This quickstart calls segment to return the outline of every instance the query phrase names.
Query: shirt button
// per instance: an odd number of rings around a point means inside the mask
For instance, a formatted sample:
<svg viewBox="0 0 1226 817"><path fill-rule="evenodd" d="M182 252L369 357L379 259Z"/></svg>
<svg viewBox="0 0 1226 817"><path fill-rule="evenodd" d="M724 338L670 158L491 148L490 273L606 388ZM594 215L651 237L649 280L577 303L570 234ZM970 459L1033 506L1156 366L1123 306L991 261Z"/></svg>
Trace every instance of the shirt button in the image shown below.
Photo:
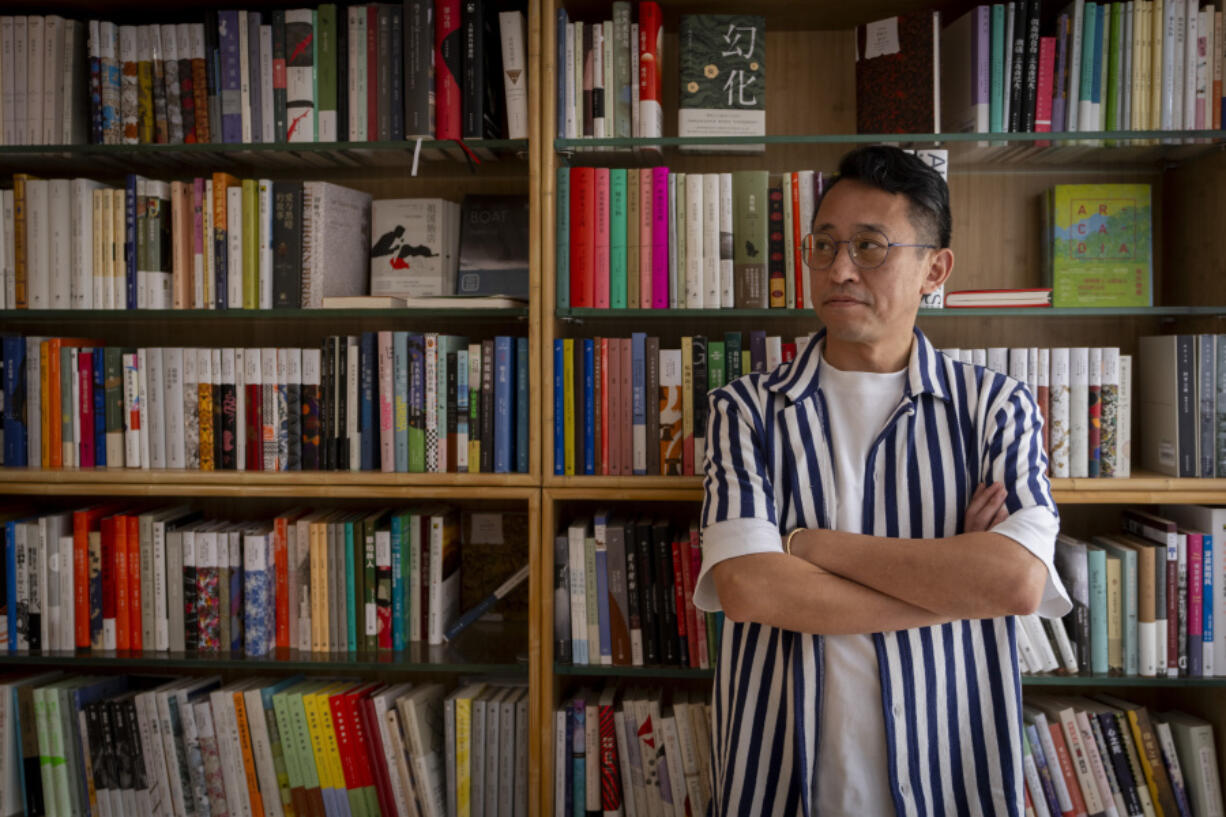
<svg viewBox="0 0 1226 817"><path fill-rule="evenodd" d="M905 795L909 795L909 786L905 783L901 783L899 789L901 794Z"/></svg>
<svg viewBox="0 0 1226 817"><path fill-rule="evenodd" d="M893 706L893 712L896 717L901 717L903 714L903 709L900 703Z"/></svg>

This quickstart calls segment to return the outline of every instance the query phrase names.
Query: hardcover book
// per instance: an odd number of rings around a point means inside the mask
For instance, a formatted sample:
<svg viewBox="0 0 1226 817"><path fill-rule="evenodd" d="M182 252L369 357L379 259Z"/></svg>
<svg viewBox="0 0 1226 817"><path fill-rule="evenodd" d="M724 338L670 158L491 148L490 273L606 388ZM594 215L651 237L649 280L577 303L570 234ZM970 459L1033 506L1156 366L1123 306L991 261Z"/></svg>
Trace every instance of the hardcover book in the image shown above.
<svg viewBox="0 0 1226 817"><path fill-rule="evenodd" d="M1103 185L1056 185L1044 195L1044 285L1053 287L1053 306L1058 307L1127 307L1152 306L1152 219L1150 186L1145 184L1107 184Z"/></svg>
<svg viewBox="0 0 1226 817"><path fill-rule="evenodd" d="M682 137L733 136L765 136L766 110L765 70L766 30L765 17L752 15L699 14L682 16L680 22L680 86L678 120L678 134ZM687 150L706 152L714 151L761 152L765 147L760 144L690 146Z"/></svg>
<svg viewBox="0 0 1226 817"><path fill-rule="evenodd" d="M410 297L449 295L455 291L459 249L460 205L441 199L380 199L373 203L370 260L371 294Z"/></svg>
<svg viewBox="0 0 1226 817"><path fill-rule="evenodd" d="M459 267L455 293L461 295L501 295L524 298L529 296L528 270L529 248L529 209L527 196L482 196L465 196L462 207Z"/></svg>
<svg viewBox="0 0 1226 817"><path fill-rule="evenodd" d="M937 49L940 32L940 15L937 11L920 10L856 27L856 120L858 133L934 133L940 131L940 76Z"/></svg>

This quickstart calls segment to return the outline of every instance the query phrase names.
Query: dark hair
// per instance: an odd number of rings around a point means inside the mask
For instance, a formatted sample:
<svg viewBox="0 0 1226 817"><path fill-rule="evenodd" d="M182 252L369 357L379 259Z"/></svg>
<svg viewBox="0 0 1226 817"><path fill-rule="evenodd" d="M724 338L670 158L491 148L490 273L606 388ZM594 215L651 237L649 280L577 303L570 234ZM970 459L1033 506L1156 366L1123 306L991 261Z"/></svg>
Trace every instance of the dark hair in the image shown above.
<svg viewBox="0 0 1226 817"><path fill-rule="evenodd" d="M942 248L949 247L952 223L947 184L939 173L914 155L896 147L873 145L859 148L845 155L840 162L837 175L823 191L823 199L840 180L854 180L891 194L902 194L908 199L911 219L921 241L926 240L935 242Z"/></svg>

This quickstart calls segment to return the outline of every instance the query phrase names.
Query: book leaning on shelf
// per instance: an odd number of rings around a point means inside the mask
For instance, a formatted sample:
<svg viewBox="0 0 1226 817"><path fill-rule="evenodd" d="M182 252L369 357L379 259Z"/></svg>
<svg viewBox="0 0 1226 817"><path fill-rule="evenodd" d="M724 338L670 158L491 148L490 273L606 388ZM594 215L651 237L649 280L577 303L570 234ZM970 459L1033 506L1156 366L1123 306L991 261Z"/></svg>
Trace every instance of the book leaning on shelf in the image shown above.
<svg viewBox="0 0 1226 817"><path fill-rule="evenodd" d="M323 5L295 10L209 10L188 21L128 25L100 19L76 20L55 16L0 16L0 61L5 65L0 102L0 145L369 142L414 139L522 139L527 137L526 19L523 6L498 7L485 1L462 5L458 0L411 0L403 4Z"/></svg>
<svg viewBox="0 0 1226 817"><path fill-rule="evenodd" d="M0 518L0 650L16 654L130 651L137 654L220 654L253 657L322 654L400 654L415 644L443 644L446 630L502 582L505 564L521 565L528 557L527 525L524 513L460 511L440 504L358 511L294 508L270 518L239 521L208 517L186 505L160 507L106 503L53 514L10 510ZM527 587L509 593L495 612L481 618L493 625L527 620ZM488 545L491 528L504 533L496 548Z"/></svg>
<svg viewBox="0 0 1226 817"><path fill-rule="evenodd" d="M4 467L181 469L207 471L374 471L408 473L526 473L528 469L528 339L503 336L481 339L433 333L379 331L327 337L318 348L121 348L86 339L3 336Z"/></svg>
<svg viewBox="0 0 1226 817"><path fill-rule="evenodd" d="M485 813L527 817L528 691L524 685L494 682L452 687L439 683L395 684L354 678L310 679L298 675L278 680L253 679L223 684L219 677L132 676L75 676L54 672L0 681L0 723L5 724L6 750L0 757L0 814L40 814L167 815L180 813L249 815L330 814L442 817L478 792L495 807Z"/></svg>

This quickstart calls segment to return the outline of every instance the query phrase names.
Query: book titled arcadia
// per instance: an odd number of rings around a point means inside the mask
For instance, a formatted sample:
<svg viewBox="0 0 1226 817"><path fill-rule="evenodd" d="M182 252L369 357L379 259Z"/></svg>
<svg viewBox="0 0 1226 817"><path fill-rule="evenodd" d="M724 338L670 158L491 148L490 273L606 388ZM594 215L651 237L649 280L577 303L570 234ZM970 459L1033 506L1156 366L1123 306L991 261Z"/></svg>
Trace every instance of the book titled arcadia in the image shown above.
<svg viewBox="0 0 1226 817"><path fill-rule="evenodd" d="M1151 187L1146 184L1104 184L1100 185L1055 185L1044 195L1044 285L1053 288L1054 307L1143 307L1152 305L1152 228Z"/></svg>
<svg viewBox="0 0 1226 817"><path fill-rule="evenodd" d="M764 17L751 15L702 15L682 15L680 22L680 84L678 132L681 137L738 136L765 136L766 105L765 70L766 37ZM701 151L762 152L764 145L692 145L686 150Z"/></svg>

